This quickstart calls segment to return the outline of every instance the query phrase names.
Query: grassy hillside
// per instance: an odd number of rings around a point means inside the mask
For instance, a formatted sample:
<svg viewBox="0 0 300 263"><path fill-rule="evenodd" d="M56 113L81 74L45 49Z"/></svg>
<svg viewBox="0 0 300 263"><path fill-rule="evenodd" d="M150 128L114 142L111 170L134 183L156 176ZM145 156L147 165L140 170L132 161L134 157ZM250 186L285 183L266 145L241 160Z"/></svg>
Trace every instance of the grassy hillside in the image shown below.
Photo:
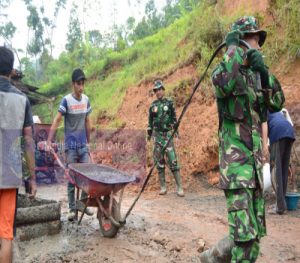
<svg viewBox="0 0 300 263"><path fill-rule="evenodd" d="M115 120L115 116L122 102L126 89L139 84L143 81L151 81L156 78L167 76L171 72L184 65L194 63L200 74L217 45L221 43L232 22L241 15L254 15L267 25L268 37L266 45L267 49L263 50L266 55L267 62L272 65L284 57L286 65L300 56L300 38L299 34L300 22L299 12L300 8L299 1L295 0L290 1L272 0L267 14L248 13L242 9L229 16L221 15L214 6L207 3L211 1L204 1L197 9L183 17L167 28L160 31L156 34L139 41L133 46L120 52L111 51L103 53L103 50L86 45L80 50L70 53L63 53L57 60L50 63L47 72L50 81L41 86L40 92L57 97L54 108L56 109L63 95L70 92L70 76L73 69L79 66L84 68L88 78L85 93L90 97L93 108L92 117L95 123L104 116L112 120L112 126L118 126L119 122ZM34 112L42 117L44 121L50 121L50 117L48 107L41 105L34 108ZM169 87L168 92L172 93L175 87ZM272 21L267 23L268 19Z"/></svg>

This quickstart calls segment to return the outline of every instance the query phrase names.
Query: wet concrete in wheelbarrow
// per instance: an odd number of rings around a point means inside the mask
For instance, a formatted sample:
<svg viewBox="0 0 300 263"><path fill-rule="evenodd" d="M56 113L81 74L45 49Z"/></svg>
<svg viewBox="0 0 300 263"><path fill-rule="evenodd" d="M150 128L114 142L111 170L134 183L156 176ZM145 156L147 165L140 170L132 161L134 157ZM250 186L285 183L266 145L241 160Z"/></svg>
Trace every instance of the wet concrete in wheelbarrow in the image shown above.
<svg viewBox="0 0 300 263"><path fill-rule="evenodd" d="M227 234L227 221L225 203L222 191L213 188L209 189L199 188L199 192L187 193L185 198L178 198L172 189L166 196L160 196L156 193L150 192L143 194L127 221L125 225L114 239L104 238L99 231L99 224L95 213L93 217L85 216L80 227L75 223L67 222L67 203L66 186L62 185L40 186L38 195L44 198L55 199L61 202L62 214L62 228L60 233L56 235L37 238L30 241L18 242L20 248L21 262L200 262L198 258L198 249L204 249L211 246ZM300 262L300 209L282 216L276 215L267 215L268 235L261 242L261 254L257 262ZM125 194L121 209L123 214L130 205L135 196L132 192L127 190Z"/></svg>

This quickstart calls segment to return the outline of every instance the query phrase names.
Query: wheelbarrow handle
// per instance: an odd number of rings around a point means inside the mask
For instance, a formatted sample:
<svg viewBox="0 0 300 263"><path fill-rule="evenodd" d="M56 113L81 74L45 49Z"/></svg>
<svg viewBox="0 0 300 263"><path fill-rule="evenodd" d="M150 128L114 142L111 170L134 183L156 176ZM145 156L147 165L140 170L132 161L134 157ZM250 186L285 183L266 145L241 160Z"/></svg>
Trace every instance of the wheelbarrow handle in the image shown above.
<svg viewBox="0 0 300 263"><path fill-rule="evenodd" d="M60 159L57 154L52 147L51 147L50 151L54 158L62 169L66 170L67 169Z"/></svg>
<svg viewBox="0 0 300 263"><path fill-rule="evenodd" d="M93 158L90 152L90 150L88 153L90 158L90 162L93 163L95 163Z"/></svg>
<svg viewBox="0 0 300 263"><path fill-rule="evenodd" d="M65 173L65 175L70 182L70 183L75 184L75 182L73 178L69 175L69 170L62 162L52 147L51 146L50 151L54 158L62 169L64 169Z"/></svg>
<svg viewBox="0 0 300 263"><path fill-rule="evenodd" d="M59 166L63 169L66 170L66 168L62 161L60 159L55 151L51 145L48 145L46 141L40 141L42 142L38 142L37 147L38 149L42 151L49 152L53 155L54 159L58 162Z"/></svg>

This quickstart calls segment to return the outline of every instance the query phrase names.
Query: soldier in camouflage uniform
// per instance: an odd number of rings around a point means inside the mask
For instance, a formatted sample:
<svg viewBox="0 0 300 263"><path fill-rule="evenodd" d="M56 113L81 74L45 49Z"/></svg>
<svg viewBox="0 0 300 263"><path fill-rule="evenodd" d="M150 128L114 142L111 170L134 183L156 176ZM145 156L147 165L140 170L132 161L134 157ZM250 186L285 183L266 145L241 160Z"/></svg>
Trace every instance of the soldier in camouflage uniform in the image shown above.
<svg viewBox="0 0 300 263"><path fill-rule="evenodd" d="M284 96L279 82L269 71L259 50L266 38L266 31L259 30L257 20L253 17L242 17L233 24L232 30L226 37L227 50L222 61L213 72L212 79L215 88L220 122L219 133L220 186L224 190L227 202L230 239L234 240L234 245L231 251L232 257L231 262L255 262L259 254L259 239L266 235L265 212L263 194L263 177L262 172L263 158L262 149L266 147L266 143L262 139L262 127L266 126L267 116L267 110L272 112L281 110L284 102ZM241 38L250 45L252 49L241 48L238 43Z"/></svg>
<svg viewBox="0 0 300 263"><path fill-rule="evenodd" d="M159 176L161 190L159 194L164 196L167 192L165 177L165 160L164 156L168 157L167 158L167 163L174 176L176 182L177 188L177 195L183 198L184 193L182 188L178 162L173 141L173 139L171 139L163 155L162 150L165 146L172 133L174 126L177 122L175 109L172 100L164 97L164 87L162 81L159 80L155 81L153 91L155 92L157 99L151 105L149 110L148 133L149 141L152 135L154 139L154 145L153 156L155 163L157 160L157 168Z"/></svg>

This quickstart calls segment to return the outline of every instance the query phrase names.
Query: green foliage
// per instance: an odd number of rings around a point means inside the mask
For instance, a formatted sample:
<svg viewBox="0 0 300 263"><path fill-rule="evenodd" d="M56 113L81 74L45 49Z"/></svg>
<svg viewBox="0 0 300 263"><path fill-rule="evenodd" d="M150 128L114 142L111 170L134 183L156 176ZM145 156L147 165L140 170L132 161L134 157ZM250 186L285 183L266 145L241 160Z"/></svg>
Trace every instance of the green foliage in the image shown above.
<svg viewBox="0 0 300 263"><path fill-rule="evenodd" d="M290 0L286 1L280 0L271 0L271 6L270 11L274 20L274 22L270 28L270 32L269 37L272 39L267 41L273 46L271 48L274 50L269 52L270 62L275 62L281 56L287 53L289 61L292 61L300 57L300 36L299 32L300 28L300 0ZM276 52L274 57L274 51ZM277 33L280 32L280 35Z"/></svg>
<svg viewBox="0 0 300 263"><path fill-rule="evenodd" d="M46 72L49 77L49 82L41 86L40 91L50 96L56 96L70 92L71 81L70 77L72 71L75 67L82 66L89 80L86 84L86 94L90 97L93 108L93 112L92 116L95 120L99 118L103 112L112 117L117 113L127 88L136 84L145 79L151 78L157 74L167 74L174 66L178 62L185 61L189 56L189 48L185 49L178 49L178 44L185 35L185 30L189 20L186 16L171 26L161 31L157 34L142 40L137 41L135 45L120 52L114 51L109 51L105 54L100 50L89 45L85 45L81 48L68 53L61 54L58 60L54 60L49 63ZM83 64L79 65L80 57L84 58Z"/></svg>
<svg viewBox="0 0 300 263"><path fill-rule="evenodd" d="M113 120L122 102L127 88L137 84L144 80L150 80L160 76L164 76L189 59L192 52L201 48L201 56L207 61L212 52L211 47L215 46L222 27L216 18L212 19L213 15L213 8L205 8L194 12L179 19L167 28L161 30L156 34L138 41L131 47L125 49L120 52L116 51L109 51L105 54L96 54L101 53L98 49L85 45L80 49L85 60L82 65L89 79L86 84L85 93L90 97L93 108L92 118L96 121L105 113L106 117ZM44 85L41 90L51 96L60 94L70 92L70 76L73 68L78 66L79 54L79 49L69 53L62 54L58 60L49 63L47 72L51 77L50 82ZM200 21L206 24L212 23L210 27L201 28L198 26ZM186 40L183 46L182 45L182 40Z"/></svg>
<svg viewBox="0 0 300 263"><path fill-rule="evenodd" d="M199 5L200 1L201 0L179 0L179 4L178 4L182 14L186 14L187 12L191 12L193 10Z"/></svg>
<svg viewBox="0 0 300 263"><path fill-rule="evenodd" d="M157 33L159 29L163 28L168 26L181 17L187 14L196 8L199 4L201 0L167 0L164 8L163 9L163 14L159 14L157 11L154 0L148 0L145 7L145 15L141 21L132 29L131 40L135 41Z"/></svg>
<svg viewBox="0 0 300 263"><path fill-rule="evenodd" d="M12 39L16 31L16 27L14 25L10 20L9 22L5 24L2 26L0 26L0 35L4 37L4 38L9 40Z"/></svg>
<svg viewBox="0 0 300 263"><path fill-rule="evenodd" d="M9 6L10 2L10 0L0 0L0 38L3 38L6 45L11 46L12 46L11 40L13 37L16 31L16 27L14 25L11 21L7 21L7 14L5 13L5 9Z"/></svg>
<svg viewBox="0 0 300 263"><path fill-rule="evenodd" d="M158 33L136 41L131 47L123 46L121 48L109 49L103 47L97 48L89 41L82 43L80 47L70 52L66 52L60 55L59 59L48 62L46 73L49 77L49 82L42 86L41 91L50 96L57 96L56 107L57 107L63 95L71 91L71 73L74 68L79 66L83 68L88 78L85 88L85 92L90 98L93 111L91 116L96 124L104 118L109 120L111 126L118 127L124 125L116 116L128 88L132 86L136 86L143 81L147 82L166 76L186 63L191 63L191 56L197 55L193 62L197 64L199 75L204 69L215 49L224 39L226 34L230 29L230 25L239 17L245 14L244 11L238 12L234 15L226 16L220 16L214 7L203 1L197 8L183 16L167 27L158 31ZM288 6L293 7L287 11L290 16L284 20L284 28L287 27L286 36L279 40L271 30L277 30L278 24L272 28L268 28L268 37L267 44L269 48L265 50L267 57L274 58L273 54L293 49L293 44L300 40L298 35L293 36L296 41L291 41L292 36L299 25L298 13L293 12L295 1L290 1ZM167 87L168 94L174 97L181 106L183 102L190 90L188 89L193 83L193 79L186 79ZM210 83L210 73L214 66L212 66L201 91L208 96L212 96L212 91ZM280 15L283 11L280 0L275 0L277 5L273 4L274 10ZM34 111L49 115L49 110L42 109L39 105ZM275 45L276 41L286 42L281 49ZM127 28L133 28L134 20L131 19ZM262 23L264 18L258 14L250 14L259 18ZM128 38L120 34L123 40Z"/></svg>
<svg viewBox="0 0 300 263"><path fill-rule="evenodd" d="M182 14L180 8L178 4L178 0L168 0L166 1L166 5L163 9L164 13L164 17L163 26L165 27L169 25L174 22L174 21L182 16Z"/></svg>
<svg viewBox="0 0 300 263"><path fill-rule="evenodd" d="M89 43L94 47L95 47L99 48L103 46L103 37L99 30L91 30L86 33L87 35L86 37L88 41L85 41Z"/></svg>
<svg viewBox="0 0 300 263"><path fill-rule="evenodd" d="M30 54L36 57L41 53L45 54L45 52L49 52L51 58L52 56L53 43L52 45L53 32L56 27L56 23L59 12L62 8L65 8L66 0L56 0L53 13L51 17L46 16L46 11L42 2L38 4L36 2L32 2L32 0L23 0L26 5L27 9L29 13L27 17L27 23L28 29L33 31L33 38L26 40L28 41L27 45L27 49Z"/></svg>
<svg viewBox="0 0 300 263"><path fill-rule="evenodd" d="M26 5L29 12L29 14L27 17L27 25L29 29L33 30L34 34L33 38L27 43L27 50L29 54L35 56L35 57L40 53L45 50L44 40L43 38L44 30L43 21L40 16L38 12L37 7L32 4L30 0L25 0Z"/></svg>
<svg viewBox="0 0 300 263"><path fill-rule="evenodd" d="M82 42L82 34L80 26L80 23L78 18L77 11L78 6L73 3L72 10L71 8L69 23L67 37L67 43L65 47L67 51L73 51L77 48L79 48Z"/></svg>
<svg viewBox="0 0 300 263"><path fill-rule="evenodd" d="M32 85L36 84L36 71L35 71L33 63L27 58L22 58L20 62L21 62L21 69L24 75L23 82Z"/></svg>
<svg viewBox="0 0 300 263"><path fill-rule="evenodd" d="M61 8L65 8L66 0L56 0L54 8L53 15L48 17L49 13L46 11L42 2L41 3L35 2L31 0L23 0L26 6L28 12L27 21L28 31L27 48L26 57L23 64L21 63L22 68L29 73L29 77L24 79L35 85L39 85L40 83L44 83L48 81L48 77L45 73L49 63L52 59L52 52L53 46L52 42L53 36L53 32L56 27L56 22L58 14ZM36 73L32 74L31 69L31 63L28 58L27 54L35 58L35 72ZM28 70L25 68L29 66Z"/></svg>

